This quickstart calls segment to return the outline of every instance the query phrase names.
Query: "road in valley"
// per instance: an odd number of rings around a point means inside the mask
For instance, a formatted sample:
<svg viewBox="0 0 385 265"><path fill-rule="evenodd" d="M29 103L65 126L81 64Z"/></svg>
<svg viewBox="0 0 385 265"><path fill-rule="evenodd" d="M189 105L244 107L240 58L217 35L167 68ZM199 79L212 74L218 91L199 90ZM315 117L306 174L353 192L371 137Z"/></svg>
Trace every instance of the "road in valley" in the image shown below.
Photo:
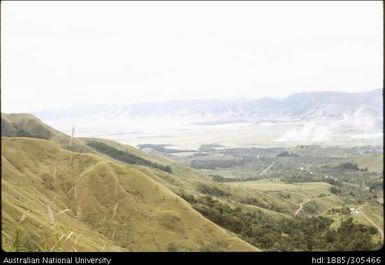
<svg viewBox="0 0 385 265"><path fill-rule="evenodd" d="M267 172L275 163L275 161L273 161L268 167L259 174L260 176Z"/></svg>

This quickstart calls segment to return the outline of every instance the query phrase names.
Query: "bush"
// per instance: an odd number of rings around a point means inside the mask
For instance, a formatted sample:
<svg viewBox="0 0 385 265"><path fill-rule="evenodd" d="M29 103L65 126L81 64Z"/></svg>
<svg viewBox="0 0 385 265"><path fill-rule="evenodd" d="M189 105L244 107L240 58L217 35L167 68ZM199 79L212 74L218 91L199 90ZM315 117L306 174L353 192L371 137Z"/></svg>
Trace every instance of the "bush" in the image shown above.
<svg viewBox="0 0 385 265"><path fill-rule="evenodd" d="M127 152L124 152L120 150L100 142L94 141L88 141L87 145L102 153L107 155L115 159L125 163L132 164L142 165L159 169L169 173L172 173L170 166L166 166L155 163L137 156Z"/></svg>
<svg viewBox="0 0 385 265"><path fill-rule="evenodd" d="M357 164L348 163L344 163L340 165L335 168L338 169L348 171L358 171L359 169L357 165Z"/></svg>
<svg viewBox="0 0 385 265"><path fill-rule="evenodd" d="M209 186L204 184L200 184L198 188L198 191L204 194L208 194L209 195L221 197L227 196L231 195L229 193L218 188L214 186Z"/></svg>

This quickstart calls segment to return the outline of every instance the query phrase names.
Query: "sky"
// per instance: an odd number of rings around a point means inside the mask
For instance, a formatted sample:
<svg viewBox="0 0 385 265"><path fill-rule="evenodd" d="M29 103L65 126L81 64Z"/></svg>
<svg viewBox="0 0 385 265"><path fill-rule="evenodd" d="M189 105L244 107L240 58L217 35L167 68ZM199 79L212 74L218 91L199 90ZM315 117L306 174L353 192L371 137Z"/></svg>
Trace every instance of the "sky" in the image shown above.
<svg viewBox="0 0 385 265"><path fill-rule="evenodd" d="M24 112L55 108L94 104L125 104L144 101L159 101L177 99L218 99L274 97L282 97L296 92L326 90L356 92L382 88L383 72L383 22L382 1L362 1L258 2L189 2L113 2L101 1L79 2L75 1L37 2L6 1L2 3L1 13L1 88L2 112Z"/></svg>

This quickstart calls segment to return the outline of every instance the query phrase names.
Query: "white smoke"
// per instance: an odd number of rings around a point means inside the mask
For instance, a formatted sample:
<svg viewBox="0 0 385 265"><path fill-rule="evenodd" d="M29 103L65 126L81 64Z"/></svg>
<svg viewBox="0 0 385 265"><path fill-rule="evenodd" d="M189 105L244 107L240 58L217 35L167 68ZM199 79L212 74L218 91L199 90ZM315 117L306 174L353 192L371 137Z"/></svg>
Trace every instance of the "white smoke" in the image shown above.
<svg viewBox="0 0 385 265"><path fill-rule="evenodd" d="M305 123L302 127L287 130L284 134L277 138L275 141L280 142L320 142L330 140L330 139L334 133L346 132L357 133L350 138L361 139L371 139L378 138L383 135L376 126L376 121L372 114L368 110L363 107L360 107L351 114L345 113L341 119L335 120L328 120L321 118L317 119L317 123L313 121Z"/></svg>
<svg viewBox="0 0 385 265"><path fill-rule="evenodd" d="M376 123L374 118L365 108L361 107L354 112L354 113L349 115L347 114L344 115L342 120L336 121L332 123L332 126L340 130L353 130L365 133L371 133L376 130Z"/></svg>
<svg viewBox="0 0 385 265"><path fill-rule="evenodd" d="M317 125L313 120L312 122L308 122L302 127L298 129L299 128L294 128L286 131L282 136L278 137L275 141L280 142L319 142L329 140L332 135L332 129L327 126Z"/></svg>

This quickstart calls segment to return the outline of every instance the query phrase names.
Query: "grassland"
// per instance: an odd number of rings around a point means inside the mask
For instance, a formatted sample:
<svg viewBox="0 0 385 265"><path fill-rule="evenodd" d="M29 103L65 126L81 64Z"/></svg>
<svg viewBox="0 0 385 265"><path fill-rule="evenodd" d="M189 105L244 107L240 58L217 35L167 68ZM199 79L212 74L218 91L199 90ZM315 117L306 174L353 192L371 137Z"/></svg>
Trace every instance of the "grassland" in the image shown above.
<svg viewBox="0 0 385 265"><path fill-rule="evenodd" d="M321 211L328 208L342 203L342 199L335 195L330 193L330 184L323 182L317 182L295 183L289 184L276 179L274 180L263 179L258 181L249 181L225 183L229 186L232 193L237 196L245 198L264 198L265 202L270 203L288 214L294 213L300 203L309 199L317 206L317 210Z"/></svg>
<svg viewBox="0 0 385 265"><path fill-rule="evenodd" d="M71 145L69 144L71 137L45 124L35 116L27 113L23 114L8 114L2 113L1 116L2 131L1 135L9 137L26 137L49 140L59 144L62 148L73 151L78 152L85 152L94 153L94 151L90 148L82 141L76 138L74 138Z"/></svg>
<svg viewBox="0 0 385 265"><path fill-rule="evenodd" d="M204 218L188 204L168 189L134 167L120 164L93 154L72 153L49 141L37 139L4 137L2 141L2 158L4 166L2 168L2 204L3 221L2 225L3 247L8 250L18 250L23 249L38 250L45 246L55 251L61 250L94 251L110 250L119 251L194 251L204 250L219 251L233 250L244 251L253 251L258 250L220 227ZM26 216L20 226L24 236L22 242L16 242L20 246L15 249L18 223L23 214ZM55 247L58 238L63 237L59 243L70 235L65 246ZM68 243L70 238L76 238L76 242Z"/></svg>
<svg viewBox="0 0 385 265"><path fill-rule="evenodd" d="M351 136L355 136L350 132L334 132L330 139L326 139L322 141L294 141L282 142L277 140L288 131L304 127L304 122L278 122L276 123L245 123L227 124L205 125L189 125L179 129L160 133L152 133L145 136L128 134L123 133L119 135L111 135L110 138L120 142L136 146L149 143L156 144L172 144L173 148L182 149L198 149L201 144L205 144L218 143L228 148L239 147L244 147L248 148L255 147L293 147L299 144L304 144L309 145L316 144L332 146L339 145L349 147L364 145L382 145L382 138L366 139L356 139Z"/></svg>
<svg viewBox="0 0 385 265"><path fill-rule="evenodd" d="M380 154L376 154L368 155L364 157L357 159L356 162L359 168L366 169L369 171L380 173L382 173L384 169L383 166L383 155L382 153Z"/></svg>

